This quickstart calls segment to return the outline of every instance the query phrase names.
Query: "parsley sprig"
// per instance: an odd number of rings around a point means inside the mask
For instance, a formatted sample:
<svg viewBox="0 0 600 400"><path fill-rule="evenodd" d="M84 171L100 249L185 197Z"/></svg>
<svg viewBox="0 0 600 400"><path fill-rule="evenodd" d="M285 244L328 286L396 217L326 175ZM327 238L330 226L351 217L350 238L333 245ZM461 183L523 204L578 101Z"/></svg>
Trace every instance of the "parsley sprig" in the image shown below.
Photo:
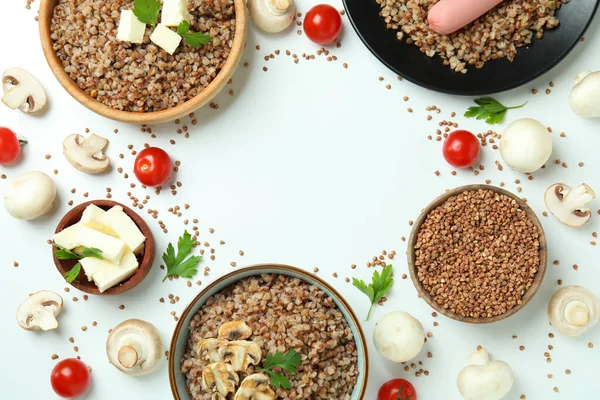
<svg viewBox="0 0 600 400"><path fill-rule="evenodd" d="M176 255L174 246L170 243L162 257L168 272L163 280L164 281L171 276L178 276L186 278L192 278L197 272L197 265L202 260L202 256L192 256L186 259L186 258L192 251L195 241L190 234L186 230L183 235L178 239L178 247Z"/></svg>
<svg viewBox="0 0 600 400"><path fill-rule="evenodd" d="M102 250L95 248L91 248L83 247L82 251L80 255L66 248L55 243L56 250L54 251L54 255L60 260L78 260L89 257L96 258L102 260L104 259ZM77 262L73 267L73 268L65 273L65 278L68 283L72 283L76 279L79 274L81 270L81 263Z"/></svg>
<svg viewBox="0 0 600 400"><path fill-rule="evenodd" d="M375 303L379 302L391 288L393 284L392 272L393 273L392 265L386 265L380 275L379 271L375 271L372 278L372 283L367 285L364 281L353 277L353 285L369 297L371 304L366 320L368 321Z"/></svg>
<svg viewBox="0 0 600 400"><path fill-rule="evenodd" d="M469 107L464 116L468 118L472 118L474 117L479 120L485 119L487 124L494 124L501 123L504 119L507 110L521 108L527 104L527 102L523 104L516 106L507 107L491 97L485 97L483 98L479 98L474 100L477 106Z"/></svg>
<svg viewBox="0 0 600 400"><path fill-rule="evenodd" d="M196 32L189 32L190 26L189 22L183 19L177 29L177 33L185 40L187 44L193 47L198 47L206 44L212 41L213 37L204 33Z"/></svg>
<svg viewBox="0 0 600 400"><path fill-rule="evenodd" d="M134 0L134 6L133 13L137 18L140 22L151 25L154 27L156 27L158 20L158 15L161 9L162 5L161 1L155 0Z"/></svg>
<svg viewBox="0 0 600 400"><path fill-rule="evenodd" d="M279 352L268 354L262 368L261 368L259 372L267 373L271 378L273 385L276 389L282 387L286 390L291 389L291 382L283 375L273 371L273 368L280 368L286 371L290 374L296 374L301 361L301 356L295 350L291 350L285 353Z"/></svg>

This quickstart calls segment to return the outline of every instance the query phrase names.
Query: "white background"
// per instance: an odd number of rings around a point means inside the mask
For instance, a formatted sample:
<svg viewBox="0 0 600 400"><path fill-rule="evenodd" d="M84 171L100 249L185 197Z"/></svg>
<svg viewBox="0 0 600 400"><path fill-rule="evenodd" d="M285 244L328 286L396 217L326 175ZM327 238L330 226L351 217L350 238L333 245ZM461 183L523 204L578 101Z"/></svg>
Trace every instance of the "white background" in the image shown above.
<svg viewBox="0 0 600 400"><path fill-rule="evenodd" d="M0 71L15 66L25 67L43 83L51 102L47 114L35 117L0 106L0 124L30 139L22 161L12 168L0 168L9 179L0 181L0 192L21 172L40 169L53 177L60 192L52 214L34 222L16 221L0 207L0 283L0 320L2 324L0 379L3 399L55 399L49 383L53 352L64 358L79 354L92 368L93 386L86 399L170 398L166 361L151 375L137 379L122 374L107 362L104 347L108 329L127 318L142 318L157 325L167 348L175 323L170 311L180 312L201 287L188 288L183 280L161 283L160 252L184 231L183 218L199 218L200 238L216 248L216 260L201 263L211 269L209 277L198 274L204 285L231 270L231 260L239 266L262 262L288 263L311 271L316 267L349 301L362 319L366 315L368 299L343 279L354 276L369 280L372 272L364 264L384 249L399 253L393 262L396 282L383 309L377 306L370 321L363 325L369 341L371 372L366 399L374 400L380 384L399 376L412 380L422 400L460 399L454 382L467 357L479 344L488 348L493 357L511 363L517 380L507 399L517 399L524 393L529 400L561 399L592 399L600 389L600 328L579 338L550 337L545 305L561 278L565 284L583 284L600 296L598 250L589 243L600 221L597 214L589 225L579 230L567 229L551 217L543 218L543 193L550 184L560 181L574 185L585 182L600 190L598 172L599 121L578 119L568 108L568 95L574 75L585 69L600 69L600 30L595 26L568 59L547 75L520 89L495 97L509 105L530 101L523 110L510 111L507 121L533 116L554 129L554 159L567 162L568 169L551 163L531 180L506 168L501 173L494 165L500 154L486 146L481 163L487 168L478 176L463 170L454 177L441 156L440 142L426 140L454 110L460 117L473 99L436 94L399 80L367 51L344 16L343 47L330 49L339 59L328 63L324 56L295 65L285 52L314 54L318 48L293 28L285 35L265 36L250 25L246 54L232 84L215 99L219 110L207 107L197 112L198 125L192 126L188 117L182 121L190 127L190 139L177 134L175 123L152 127L156 140L136 126L113 122L93 114L70 98L54 78L43 57L33 10L25 10L25 0L2 1ZM542 219L549 241L550 265L541 291L523 311L508 320L488 326L467 325L431 315L432 310L418 297L410 279L400 279L407 269L401 237L410 235L409 220L445 189L465 184L482 183L487 179L516 192L515 179L521 179L522 194ZM112 188L113 199L131 205L126 193L131 190L136 197L151 196L147 206L158 210L170 233L164 234L145 209L140 212L152 228L157 244L157 262L146 280L136 289L118 297L93 296L86 302L75 289L64 293L65 284L53 264L47 242L61 216L70 209L67 203L106 197L106 187ZM419 356L430 376L417 376L383 360L371 344L371 333L378 318L393 310L405 310L416 316L433 335ZM183 184L176 196L130 187L133 158L127 144L140 151L145 143L163 148L183 164L175 178ZM62 156L62 141L68 134L83 133L86 128L111 140L108 151L114 166L109 175L89 176L74 170ZM25 332L15 323L15 310L29 293L43 289L58 291L66 300L58 331L44 333ZM489 129L485 123L456 117L461 127L477 133ZM167 208L190 203L182 219L168 213ZM434 104L443 110L427 122L425 106ZM182 298L177 305L158 302L170 292ZM278 49L283 53L267 63L263 57ZM301 1L299 11L305 12L313 2ZM552 363L547 363L545 353L552 344ZM74 337L80 353L75 353L68 337ZM126 180L116 170L119 166L131 176ZM550 95L544 93L551 80L555 84Z"/></svg>

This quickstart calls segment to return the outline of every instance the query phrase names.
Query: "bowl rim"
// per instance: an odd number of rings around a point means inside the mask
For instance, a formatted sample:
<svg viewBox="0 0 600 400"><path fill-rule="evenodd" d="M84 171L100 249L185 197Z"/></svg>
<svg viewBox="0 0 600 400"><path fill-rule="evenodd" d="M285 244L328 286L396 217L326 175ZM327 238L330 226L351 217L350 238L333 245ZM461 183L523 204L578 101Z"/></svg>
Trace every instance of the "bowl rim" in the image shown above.
<svg viewBox="0 0 600 400"><path fill-rule="evenodd" d="M473 324L484 324L497 322L510 317L522 310L537 293L543 281L547 268L548 257L547 248L547 241L544 229L539 219L531 207L515 194L505 189L490 185L478 184L471 184L458 187L447 191L433 200L421 213L413 225L407 244L407 255L408 267L411 279L420 297L424 299L427 304L439 313L453 320ZM421 226L430 212L444 203L450 198L466 191L476 191L478 190L490 190L515 200L519 206L539 231L539 249L540 263L531 287L525 293L522 299L522 304L517 305L503 314L498 316L481 318L467 317L452 312L442 307L432 298L429 292L425 290L417 275L415 261L415 246Z"/></svg>
<svg viewBox="0 0 600 400"><path fill-rule="evenodd" d="M122 207L124 212L130 217L142 232L147 233L144 250L139 263L138 271L128 279L118 285L112 287L101 293L96 287L91 289L76 280L68 284L85 293L96 295L116 295L127 292L140 284L146 277L153 266L155 255L155 245L154 238L150 229L146 223L135 211L124 205L116 201L100 199L101 200L93 200L82 203L74 207L63 216L55 228L55 234L75 224L68 224L68 222L74 214L82 213L89 205L93 204L101 208L118 206ZM61 261L54 254L54 250L55 246L53 241L51 247L52 255L56 268L63 278L65 278L64 269Z"/></svg>
<svg viewBox="0 0 600 400"><path fill-rule="evenodd" d="M106 105L86 94L70 77L64 70L62 64L53 48L53 42L51 38L51 20L58 0L41 0L39 11L39 33L44 55L53 74L66 91L81 104L95 113L110 119L122 122L141 124L155 124L167 122L183 117L205 105L223 89L239 65L246 46L248 21L245 0L234 0L236 24L234 38L229 55L222 68L210 84L189 100L176 106L159 111L145 112L121 111Z"/></svg>
<svg viewBox="0 0 600 400"><path fill-rule="evenodd" d="M346 322L351 322L356 326L364 356L364 365L361 378L362 382L361 390L358 395L359 400L364 399L369 373L369 365L368 348L365 335L359 320L351 306L339 292L323 279L303 269L289 265L274 263L262 263L249 265L235 270L220 277L200 291L186 306L179 319L173 332L169 349L168 367L169 381L174 400L182 400L180 396L176 383L175 374L175 357L177 344L177 340L184 326L184 321L186 320L192 309L202 297L226 280L233 278L244 272L257 272L250 275L251 276L260 275L264 269L275 270L284 275L289 276L286 272L300 275L302 279L308 282L307 279L313 280L331 292L333 296L346 310L351 320ZM233 284L244 278L240 278L230 283Z"/></svg>

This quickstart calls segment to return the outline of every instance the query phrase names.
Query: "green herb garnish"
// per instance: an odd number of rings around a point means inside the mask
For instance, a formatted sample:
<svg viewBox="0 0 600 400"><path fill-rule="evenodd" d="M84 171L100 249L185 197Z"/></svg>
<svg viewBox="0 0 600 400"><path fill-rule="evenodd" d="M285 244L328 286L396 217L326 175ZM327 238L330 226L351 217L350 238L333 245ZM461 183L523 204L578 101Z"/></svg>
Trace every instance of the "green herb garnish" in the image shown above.
<svg viewBox="0 0 600 400"><path fill-rule="evenodd" d="M197 264L202 260L202 256L192 256L186 259L186 258L190 253L195 243L195 241L190 234L186 230L183 235L178 239L178 251L176 256L174 246L170 243L162 257L167 269L167 274L163 280L164 281L171 276L178 276L186 278L192 278L197 272Z"/></svg>
<svg viewBox="0 0 600 400"><path fill-rule="evenodd" d="M392 265L385 266L380 274L378 270L374 272L371 283L367 285L364 281L353 278L353 285L369 297L371 304L366 320L369 320L371 312L375 303L379 302L388 291L389 291L393 284L392 272L393 273Z"/></svg>
<svg viewBox="0 0 600 400"><path fill-rule="evenodd" d="M55 243L54 245L57 249L54 251L54 255L60 260L71 260L73 259L78 260L89 257L96 258L101 260L105 259L104 258L100 249L83 247L82 250L81 255L77 254L70 250L66 248ZM65 273L65 278L68 283L72 283L76 279L79 274L81 270L81 265L78 261L73 267L73 268Z"/></svg>
<svg viewBox="0 0 600 400"><path fill-rule="evenodd" d="M158 15L162 6L161 2L157 0L134 0L134 6L133 13L137 18L140 22L151 25L154 27L156 27L158 19Z"/></svg>
<svg viewBox="0 0 600 400"><path fill-rule="evenodd" d="M276 389L282 387L286 390L291 389L291 383L285 376L273 371L273 368L280 368L291 374L296 374L298 368L301 362L301 356L295 350L291 350L285 353L279 352L272 354L268 354L262 368L261 368L259 372L267 373L271 378L273 385Z"/></svg>
<svg viewBox="0 0 600 400"><path fill-rule="evenodd" d="M198 47L206 44L213 40L212 36L208 35L204 33L194 32L189 32L190 26L189 22L182 20L177 29L177 33L185 40L187 44L193 47Z"/></svg>
<svg viewBox="0 0 600 400"><path fill-rule="evenodd" d="M507 110L521 108L527 104L527 102L517 106L507 107L491 97L485 97L483 98L479 98L474 100L477 106L472 106L465 112L464 116L468 118L472 118L474 117L479 120L485 119L487 124L494 124L501 123L504 119Z"/></svg>

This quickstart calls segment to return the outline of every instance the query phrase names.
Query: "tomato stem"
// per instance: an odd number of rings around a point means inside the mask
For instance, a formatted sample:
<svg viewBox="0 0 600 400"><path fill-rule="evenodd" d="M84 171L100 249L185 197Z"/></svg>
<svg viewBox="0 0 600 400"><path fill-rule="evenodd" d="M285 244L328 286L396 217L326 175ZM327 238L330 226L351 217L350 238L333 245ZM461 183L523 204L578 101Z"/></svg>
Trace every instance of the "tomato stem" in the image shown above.
<svg viewBox="0 0 600 400"><path fill-rule="evenodd" d="M25 139L19 139L19 143L21 147L22 147L28 144L28 141Z"/></svg>

